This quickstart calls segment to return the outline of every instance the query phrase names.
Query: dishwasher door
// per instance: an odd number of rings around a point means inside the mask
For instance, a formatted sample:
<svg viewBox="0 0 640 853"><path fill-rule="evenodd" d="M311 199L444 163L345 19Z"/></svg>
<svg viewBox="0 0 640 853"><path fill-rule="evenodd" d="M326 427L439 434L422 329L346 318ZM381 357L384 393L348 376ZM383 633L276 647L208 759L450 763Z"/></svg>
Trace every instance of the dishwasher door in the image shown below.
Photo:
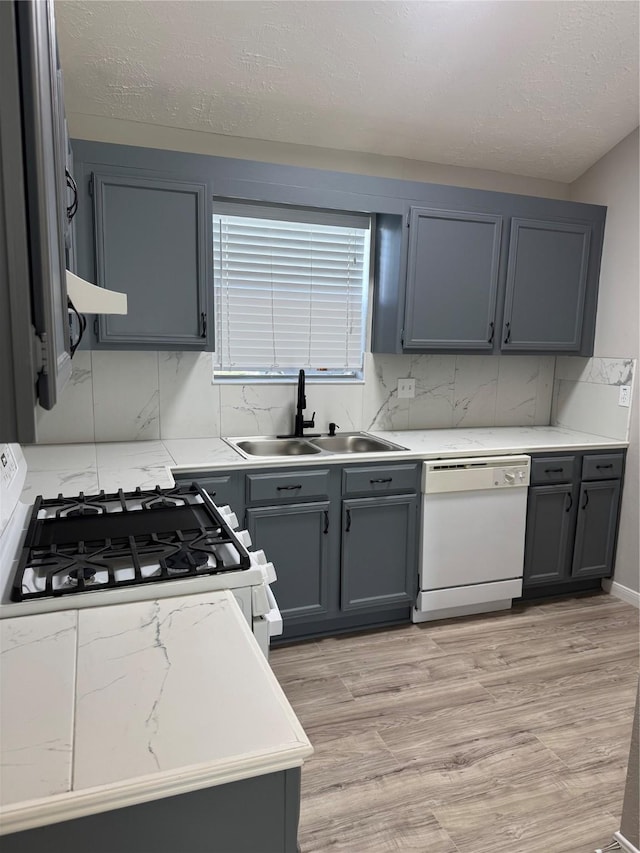
<svg viewBox="0 0 640 853"><path fill-rule="evenodd" d="M418 621L510 606L511 599L521 594L530 457L525 456L429 461L424 466L419 591L416 607L417 614L431 612L436 615L417 617Z"/></svg>

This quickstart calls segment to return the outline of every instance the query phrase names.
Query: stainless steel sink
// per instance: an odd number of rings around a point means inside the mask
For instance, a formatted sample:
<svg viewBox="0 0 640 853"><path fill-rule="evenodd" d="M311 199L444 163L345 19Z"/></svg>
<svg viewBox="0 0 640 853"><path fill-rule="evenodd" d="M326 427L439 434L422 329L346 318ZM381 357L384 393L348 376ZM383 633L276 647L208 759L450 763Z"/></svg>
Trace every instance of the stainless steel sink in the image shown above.
<svg viewBox="0 0 640 853"><path fill-rule="evenodd" d="M294 437L280 438L265 436L237 437L223 439L244 457L283 457L317 455L330 456L335 454L378 453L399 450L406 450L406 448L369 435L365 433L344 433L334 436L327 436L316 438L302 438Z"/></svg>
<svg viewBox="0 0 640 853"><path fill-rule="evenodd" d="M313 446L304 439L294 438L257 438L236 441L230 440L233 446L249 456L293 456L317 454L321 452L319 448Z"/></svg>
<svg viewBox="0 0 640 853"><path fill-rule="evenodd" d="M405 449L398 446L380 439L361 433L350 434L347 433L334 436L330 436L312 439L308 441L323 450L335 453L356 453L387 452L391 450Z"/></svg>

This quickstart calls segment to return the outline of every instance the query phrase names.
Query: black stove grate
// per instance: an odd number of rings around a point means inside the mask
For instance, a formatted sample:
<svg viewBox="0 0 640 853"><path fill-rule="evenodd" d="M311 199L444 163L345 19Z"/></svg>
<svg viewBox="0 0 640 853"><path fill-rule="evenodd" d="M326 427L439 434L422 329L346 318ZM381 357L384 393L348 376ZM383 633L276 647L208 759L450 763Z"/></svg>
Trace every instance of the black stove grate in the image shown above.
<svg viewBox="0 0 640 853"><path fill-rule="evenodd" d="M189 486L183 485L170 489L137 490L86 496L82 492L75 498L36 499L12 589L12 600L18 601L96 591L249 569L250 556L207 493L195 482ZM34 577L42 589L32 590Z"/></svg>

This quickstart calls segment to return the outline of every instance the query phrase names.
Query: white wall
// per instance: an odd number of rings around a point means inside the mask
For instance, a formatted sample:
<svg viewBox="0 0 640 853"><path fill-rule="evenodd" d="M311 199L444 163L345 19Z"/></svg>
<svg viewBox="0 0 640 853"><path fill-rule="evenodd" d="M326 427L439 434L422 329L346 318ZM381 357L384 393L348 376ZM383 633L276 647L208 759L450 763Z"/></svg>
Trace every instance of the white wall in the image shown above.
<svg viewBox="0 0 640 853"><path fill-rule="evenodd" d="M191 130L167 127L132 121L70 113L67 117L72 138L235 158L376 176L436 183L554 198L567 198L568 184L493 171L445 165L386 156L300 145L249 139Z"/></svg>
<svg viewBox="0 0 640 853"><path fill-rule="evenodd" d="M624 358L639 358L640 317L639 290L639 238L640 230L639 207L639 129L635 130L570 186L570 199L608 206L600 281L594 357ZM639 504L639 435L640 431L638 382L634 382L631 414L629 444L615 574L615 581L636 591L640 591Z"/></svg>

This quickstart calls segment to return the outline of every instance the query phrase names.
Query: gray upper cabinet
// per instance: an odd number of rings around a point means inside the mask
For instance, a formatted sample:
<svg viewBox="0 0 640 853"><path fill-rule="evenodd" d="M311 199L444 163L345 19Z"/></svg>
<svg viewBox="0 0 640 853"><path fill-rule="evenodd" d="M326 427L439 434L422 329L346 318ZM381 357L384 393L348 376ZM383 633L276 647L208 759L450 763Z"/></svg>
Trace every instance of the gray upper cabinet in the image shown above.
<svg viewBox="0 0 640 853"><path fill-rule="evenodd" d="M501 344L502 351L524 351L579 352L581 347L582 331L590 245L591 227L586 224L545 221L515 218L511 222L511 230L507 271L505 308Z"/></svg>
<svg viewBox="0 0 640 853"><path fill-rule="evenodd" d="M452 188L425 187L433 194L433 207L408 205L403 216L386 215L376 219L376 287L374 294L372 353L426 352L513 353L527 354L546 353L592 355L605 214L602 207L558 200Z"/></svg>
<svg viewBox="0 0 640 853"><path fill-rule="evenodd" d="M92 175L94 203L96 284L128 295L128 315L100 315L98 341L124 350L129 345L144 345L152 349L213 349L213 329L207 257L207 245L211 230L206 185L150 176L141 170L127 170L126 174L95 171Z"/></svg>
<svg viewBox="0 0 640 853"><path fill-rule="evenodd" d="M493 347L502 226L502 216L468 212L458 212L413 208L410 217L409 255L403 344L405 350L443 349L491 351Z"/></svg>

